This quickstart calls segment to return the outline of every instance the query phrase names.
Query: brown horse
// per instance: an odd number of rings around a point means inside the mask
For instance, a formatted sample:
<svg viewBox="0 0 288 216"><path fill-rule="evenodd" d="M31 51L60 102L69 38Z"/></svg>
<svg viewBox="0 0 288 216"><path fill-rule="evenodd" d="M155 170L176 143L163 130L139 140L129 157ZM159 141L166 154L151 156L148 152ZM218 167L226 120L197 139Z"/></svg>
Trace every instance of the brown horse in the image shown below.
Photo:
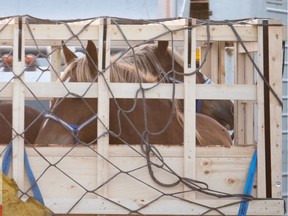
<svg viewBox="0 0 288 216"><path fill-rule="evenodd" d="M219 122L207 115L199 113L196 113L196 128L199 134L196 141L197 141L196 145L206 146L217 145L224 146L228 147L232 145L232 142L231 137L226 128L223 127Z"/></svg>
<svg viewBox="0 0 288 216"><path fill-rule="evenodd" d="M27 105L25 107L25 127L24 136L21 134L24 138L24 142L28 144L34 144L34 142L38 133L43 120L44 120L44 116L37 110ZM6 144L11 143L12 139L13 141L12 134L12 103L8 102L1 102L0 105L0 144Z"/></svg>
<svg viewBox="0 0 288 216"><path fill-rule="evenodd" d="M110 135L109 144L116 144L125 143L134 144L139 144L145 142L153 144L183 144L183 114L177 100L172 101L164 99L159 100L142 98L137 100L129 99L110 99L110 128L106 130ZM51 111L51 115L45 120L37 137L35 143L44 145L53 143L66 144L77 142L84 143L96 143L98 138L96 131L97 126L96 122L97 116L97 99L69 98L61 98L63 99L53 100ZM63 44L63 49L66 62L70 62L63 75L62 80L69 80L69 82L90 82L96 79L99 73L97 67L98 60L96 47L92 41L88 41L87 50L85 57L78 58ZM125 64L121 61L112 61L110 72L111 82L158 82L157 77L141 70L136 70L134 65ZM214 142L209 144L216 144L215 139L219 145L231 146L231 140L229 136L223 139L216 136L223 136L211 131L210 136L214 136ZM205 138L201 138L201 132L197 132L197 144L208 145L208 142L204 142ZM77 125L76 133L71 133L75 127L72 125ZM218 125L222 130L223 128L219 123ZM209 124L207 119L205 124Z"/></svg>
<svg viewBox="0 0 288 216"><path fill-rule="evenodd" d="M119 60L124 61L132 65L136 65L139 70L148 71L154 75L158 77L158 81L167 82L183 82L184 80L183 72L184 72L183 66L184 64L182 56L177 51L172 48L168 46L168 41L159 41L158 44L144 44L115 55L114 58ZM228 129L233 131L234 125L234 107L233 103L229 100L197 100L197 106L196 108L198 113L205 114L215 119L222 125ZM201 84L206 84L211 82L205 75L200 72L196 72L196 83Z"/></svg>

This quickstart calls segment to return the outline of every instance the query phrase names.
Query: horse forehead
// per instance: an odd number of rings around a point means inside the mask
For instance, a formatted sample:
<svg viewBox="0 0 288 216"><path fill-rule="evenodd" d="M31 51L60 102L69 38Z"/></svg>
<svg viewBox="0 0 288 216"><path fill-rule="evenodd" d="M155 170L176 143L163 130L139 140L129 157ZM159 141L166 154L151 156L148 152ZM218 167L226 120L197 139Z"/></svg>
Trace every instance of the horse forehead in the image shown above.
<svg viewBox="0 0 288 216"><path fill-rule="evenodd" d="M159 58L163 60L166 64L172 64L172 59L174 62L174 66L183 69L184 65L183 57L182 57L180 53L178 53L174 48L173 50L170 46L167 50L167 52L163 53L159 53Z"/></svg>

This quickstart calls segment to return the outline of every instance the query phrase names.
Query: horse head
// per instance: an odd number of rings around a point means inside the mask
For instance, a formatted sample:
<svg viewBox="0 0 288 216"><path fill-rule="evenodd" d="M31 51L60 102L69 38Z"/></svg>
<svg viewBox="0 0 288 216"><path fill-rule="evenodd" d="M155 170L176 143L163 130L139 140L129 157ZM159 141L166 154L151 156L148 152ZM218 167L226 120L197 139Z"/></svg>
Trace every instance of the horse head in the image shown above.
<svg viewBox="0 0 288 216"><path fill-rule="evenodd" d="M93 99L85 99L76 96L71 98L66 97L62 98L55 98L51 100L50 112L46 116L41 127L38 135L35 141L35 143L42 145L53 144L67 144L77 142L77 139L87 143L92 142L94 137L87 136L82 131L92 131L96 126L96 118L97 104L97 100ZM97 69L96 65L98 62L97 51L92 41L89 41L86 48L86 55L79 59L64 43L62 46L65 62L68 65L61 77L61 82L87 82L95 78ZM79 130L80 126L83 130Z"/></svg>

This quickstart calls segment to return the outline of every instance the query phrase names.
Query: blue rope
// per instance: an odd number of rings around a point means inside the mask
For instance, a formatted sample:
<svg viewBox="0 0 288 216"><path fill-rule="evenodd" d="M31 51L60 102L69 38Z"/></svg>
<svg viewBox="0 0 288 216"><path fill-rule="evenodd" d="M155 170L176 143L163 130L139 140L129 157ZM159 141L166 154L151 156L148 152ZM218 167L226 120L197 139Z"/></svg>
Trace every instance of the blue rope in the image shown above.
<svg viewBox="0 0 288 216"><path fill-rule="evenodd" d="M34 176L31 168L30 165L26 151L25 147L24 149L24 161L25 165L28 175L29 180L35 199L37 199L40 203L44 205L44 201L41 193ZM12 159L12 144L9 144L7 148L3 159L2 168L2 172L6 175L8 174L10 166Z"/></svg>
<svg viewBox="0 0 288 216"><path fill-rule="evenodd" d="M245 185L244 190L244 194L247 195L251 195L253 187L255 176L257 164L257 149L255 149L254 153L251 160L249 169ZM247 199L244 198L240 204L239 210L238 212L238 216L246 216L249 204L249 200L248 202Z"/></svg>
<svg viewBox="0 0 288 216"><path fill-rule="evenodd" d="M75 124L69 123L69 127L70 125L73 129L72 133L75 135L76 140L75 144L79 144L79 128L81 127Z"/></svg>

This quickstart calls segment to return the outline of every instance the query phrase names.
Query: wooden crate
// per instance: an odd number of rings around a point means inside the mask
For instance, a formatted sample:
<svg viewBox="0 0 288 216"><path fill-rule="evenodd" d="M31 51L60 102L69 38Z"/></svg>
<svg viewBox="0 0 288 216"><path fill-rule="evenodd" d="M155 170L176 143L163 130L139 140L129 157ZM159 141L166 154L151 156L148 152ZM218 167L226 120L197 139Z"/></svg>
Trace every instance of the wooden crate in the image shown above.
<svg viewBox="0 0 288 216"><path fill-rule="evenodd" d="M203 68L204 73L212 72L209 76L219 81L214 85L195 84L195 76L186 76L183 84L177 85L175 97L185 100L184 115L184 146L156 146L166 162L179 176L205 182L210 189L230 194L242 194L251 158L256 146L258 154L257 163L257 174L252 194L255 198L249 204L248 215L284 215L284 206L281 193L281 106L271 92L265 93L263 80L258 77L256 82L251 82L251 72L255 75L255 70L249 58L252 56L262 74L266 71L271 86L280 99L281 97L281 61L282 26L273 20L268 20L269 27L261 20L251 20L230 26L225 23L212 23L191 28L188 24L196 25L196 20L172 20L160 23L140 24L136 22L115 24L111 19L100 18L84 21L65 23L28 23L24 16L21 21L16 17L8 25L0 23L0 45L13 46L14 63L13 70L16 75L22 76L24 65L24 46L49 46L51 50L51 62L54 71L61 72L61 53L59 48L62 40L67 41L69 45L79 45L79 41L86 43L88 39L96 42L99 50L99 63L103 63L103 49L106 49L106 65L108 67L110 48L114 46L124 46L127 39L132 45L148 40L168 40L183 48L185 67L185 73L194 72L196 64L196 48L200 46L203 54L209 42L212 46L207 62ZM188 188L182 183L170 188L160 186L151 179L147 167L147 162L141 153L140 146L135 145L131 148L121 145L109 145L109 139L106 137L90 148L73 146L26 147L32 167L45 201L45 205L57 214L73 213L92 214L125 214L132 213L168 215L237 215L241 199L233 197L219 198L194 191L184 193ZM226 99L235 100L236 144L230 148L218 147L196 147L195 138L195 99ZM0 82L0 100L13 100L13 127L16 132L22 132L24 128L24 114L23 109L25 100L32 100L36 97L41 100L65 96L67 92L61 83L55 81L56 77L51 76L52 82L44 83L31 82L23 84L20 80L15 78L13 82ZM24 140L19 136L13 140L13 168L10 174L16 181L21 190L26 191L30 188L24 169ZM86 92L85 97L97 97L102 105L98 113L104 123L109 121L109 94L103 81L99 80ZM226 85L223 79L223 51L226 42L233 45L235 62L235 84ZM136 83L109 83L116 98L133 98L138 87ZM146 98L171 98L172 84L163 84L146 93ZM88 89L89 83L67 83L66 87L80 95ZM174 175L162 169L156 169L155 174L163 181L168 183L176 179ZM191 66L188 66L188 51L191 47ZM104 47L103 38L103 31L106 31L106 42ZM266 127L270 127L270 136L267 136ZM266 112L270 114L269 119L263 118ZM269 106L264 106L268 97L270 101ZM98 126L98 135L104 129ZM155 155L151 159L160 163ZM269 60L269 66L265 65L265 60ZM239 38L234 34L233 29L237 32ZM21 25L21 37L18 31ZM142 84L147 87L152 84ZM252 108L257 104L257 110Z"/></svg>

